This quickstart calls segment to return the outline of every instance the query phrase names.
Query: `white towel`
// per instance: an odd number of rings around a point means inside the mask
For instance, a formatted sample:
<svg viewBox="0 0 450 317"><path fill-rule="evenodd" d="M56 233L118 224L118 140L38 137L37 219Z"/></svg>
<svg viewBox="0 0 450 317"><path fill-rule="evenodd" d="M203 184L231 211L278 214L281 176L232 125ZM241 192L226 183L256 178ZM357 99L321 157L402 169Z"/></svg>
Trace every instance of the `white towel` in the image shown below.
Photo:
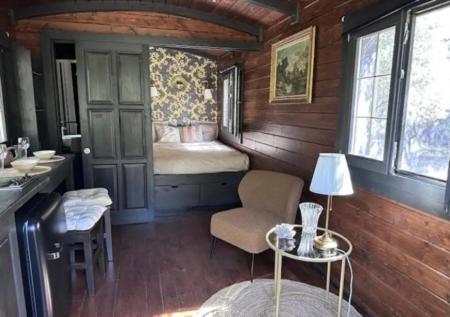
<svg viewBox="0 0 450 317"><path fill-rule="evenodd" d="M84 189L72 191L69 191L64 194L62 198L64 207L81 206L89 206L93 205L108 206L112 204L112 201L108 194L108 190L104 188L93 188L89 189Z"/></svg>
<svg viewBox="0 0 450 317"><path fill-rule="evenodd" d="M78 206L66 207L64 208L66 217L66 225L68 231L82 231L91 229L99 220L107 209L108 208L104 206L94 205L89 206Z"/></svg>

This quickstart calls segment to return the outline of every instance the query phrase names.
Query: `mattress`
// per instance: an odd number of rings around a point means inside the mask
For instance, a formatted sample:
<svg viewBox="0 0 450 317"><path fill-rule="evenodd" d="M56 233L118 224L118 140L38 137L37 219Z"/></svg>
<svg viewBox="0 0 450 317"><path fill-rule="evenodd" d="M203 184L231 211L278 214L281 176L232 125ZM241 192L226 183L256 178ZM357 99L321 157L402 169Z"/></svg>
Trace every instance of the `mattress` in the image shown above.
<svg viewBox="0 0 450 317"><path fill-rule="evenodd" d="M154 174L196 174L226 172L235 172L248 170L249 166L249 157L245 154L238 151L217 141L212 142L190 143L154 143L153 149L154 153Z"/></svg>

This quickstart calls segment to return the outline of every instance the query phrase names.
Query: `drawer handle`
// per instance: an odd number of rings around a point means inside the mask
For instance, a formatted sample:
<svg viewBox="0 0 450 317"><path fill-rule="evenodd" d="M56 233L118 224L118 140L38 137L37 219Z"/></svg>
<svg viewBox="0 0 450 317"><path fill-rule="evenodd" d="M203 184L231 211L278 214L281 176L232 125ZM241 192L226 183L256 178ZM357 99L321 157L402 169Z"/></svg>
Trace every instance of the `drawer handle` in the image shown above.
<svg viewBox="0 0 450 317"><path fill-rule="evenodd" d="M229 183L226 182L224 182L220 184L222 185L220 186L225 186Z"/></svg>
<svg viewBox="0 0 450 317"><path fill-rule="evenodd" d="M171 188L175 188L173 189L180 187L177 185L172 185Z"/></svg>

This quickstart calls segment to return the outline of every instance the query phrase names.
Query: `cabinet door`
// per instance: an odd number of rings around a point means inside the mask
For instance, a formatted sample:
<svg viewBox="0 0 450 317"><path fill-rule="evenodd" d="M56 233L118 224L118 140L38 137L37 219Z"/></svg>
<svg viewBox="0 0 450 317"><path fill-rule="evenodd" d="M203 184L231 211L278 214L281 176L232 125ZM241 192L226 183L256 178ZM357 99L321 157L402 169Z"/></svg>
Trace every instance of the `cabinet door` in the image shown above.
<svg viewBox="0 0 450 317"><path fill-rule="evenodd" d="M0 284L2 287L2 293L0 297L0 316L18 316L17 305L17 301L15 291L15 287L14 272L11 254L11 247L10 243L9 236L5 236L0 239L0 268L1 266L0 275Z"/></svg>
<svg viewBox="0 0 450 317"><path fill-rule="evenodd" d="M26 316L25 301L24 302L23 288L20 264L20 260L15 227L14 214L4 214L0 216L0 299L0 316Z"/></svg>

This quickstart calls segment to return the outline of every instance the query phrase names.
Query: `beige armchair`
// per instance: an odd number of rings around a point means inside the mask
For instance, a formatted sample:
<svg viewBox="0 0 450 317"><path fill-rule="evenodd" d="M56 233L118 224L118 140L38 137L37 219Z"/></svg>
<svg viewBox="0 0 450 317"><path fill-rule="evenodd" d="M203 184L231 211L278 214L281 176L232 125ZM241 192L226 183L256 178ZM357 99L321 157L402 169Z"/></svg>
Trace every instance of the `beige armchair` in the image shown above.
<svg viewBox="0 0 450 317"><path fill-rule="evenodd" d="M286 174L268 171L256 170L252 170L246 174L239 185L238 192L242 203L242 207L216 213L212 216L211 220L210 231L213 238L211 249L211 256L214 254L217 238L227 242L251 254L252 255L251 268L251 280L253 280L253 275L254 255L269 249L264 236L275 225L281 223L294 223L298 206L304 183L300 178Z"/></svg>

